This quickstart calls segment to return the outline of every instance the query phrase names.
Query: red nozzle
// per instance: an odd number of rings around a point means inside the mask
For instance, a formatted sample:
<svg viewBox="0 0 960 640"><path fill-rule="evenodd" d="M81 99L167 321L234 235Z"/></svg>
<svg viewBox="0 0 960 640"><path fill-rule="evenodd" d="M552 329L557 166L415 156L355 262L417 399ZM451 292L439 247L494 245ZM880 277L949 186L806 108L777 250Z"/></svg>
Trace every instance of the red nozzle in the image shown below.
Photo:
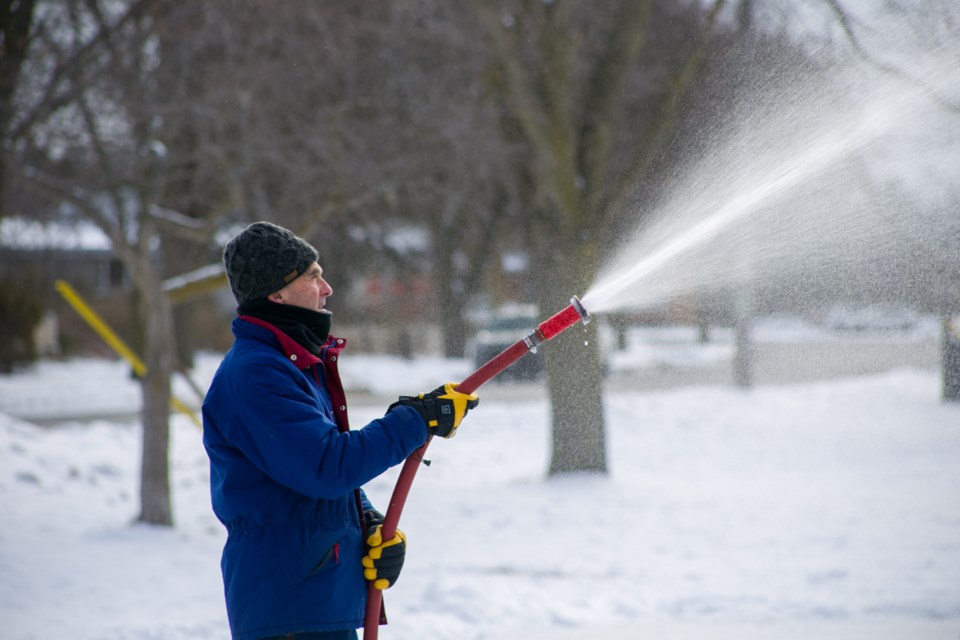
<svg viewBox="0 0 960 640"><path fill-rule="evenodd" d="M578 298L575 295L571 300L571 304L539 325L537 330L544 341L551 339L577 322L581 321L585 324L589 323L590 317L588 313Z"/></svg>

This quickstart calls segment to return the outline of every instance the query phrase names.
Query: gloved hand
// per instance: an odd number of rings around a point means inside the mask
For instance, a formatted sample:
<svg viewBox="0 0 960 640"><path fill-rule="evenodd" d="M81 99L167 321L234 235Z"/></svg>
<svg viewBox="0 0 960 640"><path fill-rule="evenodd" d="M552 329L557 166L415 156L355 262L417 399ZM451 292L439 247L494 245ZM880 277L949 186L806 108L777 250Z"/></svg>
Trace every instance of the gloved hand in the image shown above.
<svg viewBox="0 0 960 640"><path fill-rule="evenodd" d="M458 426L468 411L478 405L479 399L476 394L466 394L456 391L454 383L448 383L427 394L420 394L415 397L401 396L398 401L391 405L390 410L399 405L409 406L417 410L427 424L429 434L447 438L455 436Z"/></svg>
<svg viewBox="0 0 960 640"><path fill-rule="evenodd" d="M381 590L387 589L395 583L401 571L405 559L406 541L405 534L398 528L392 540L383 542L381 533L383 516L377 512L367 511L364 516L367 527L367 543L370 547L367 554L361 561L364 568L364 578L372 581L375 588Z"/></svg>

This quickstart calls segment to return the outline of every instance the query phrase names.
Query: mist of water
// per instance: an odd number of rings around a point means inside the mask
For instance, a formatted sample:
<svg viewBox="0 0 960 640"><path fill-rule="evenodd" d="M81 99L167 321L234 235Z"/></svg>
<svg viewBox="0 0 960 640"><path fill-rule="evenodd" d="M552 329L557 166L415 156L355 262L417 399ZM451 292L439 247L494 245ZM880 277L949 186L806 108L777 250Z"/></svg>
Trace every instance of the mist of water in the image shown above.
<svg viewBox="0 0 960 640"><path fill-rule="evenodd" d="M855 279L882 260L901 259L906 251L951 251L937 242L947 230L960 231L956 221L924 220L924 216L943 208L929 202L941 197L959 168L960 114L948 114L921 91L890 78L866 78L860 71L848 77L835 77L819 86L805 85L739 114L729 135L717 135L707 154L681 176L635 237L630 237L582 299L591 314L655 305L686 294L708 292L746 283L770 282L789 277L828 280L842 278ZM956 74L952 67L941 66L943 74Z"/></svg>

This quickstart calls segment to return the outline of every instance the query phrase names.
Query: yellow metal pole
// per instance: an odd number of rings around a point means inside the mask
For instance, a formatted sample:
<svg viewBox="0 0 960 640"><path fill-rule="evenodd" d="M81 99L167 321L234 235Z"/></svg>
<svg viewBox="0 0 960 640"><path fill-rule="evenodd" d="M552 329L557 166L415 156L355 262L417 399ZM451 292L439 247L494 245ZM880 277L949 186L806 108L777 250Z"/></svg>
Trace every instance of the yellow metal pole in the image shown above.
<svg viewBox="0 0 960 640"><path fill-rule="evenodd" d="M202 423L193 411L185 404L177 398L171 395L171 405L190 419L197 427L202 429Z"/></svg>
<svg viewBox="0 0 960 640"><path fill-rule="evenodd" d="M63 280L58 280L54 283L56 289L70 305L109 346L132 366L135 374L139 377L143 377L147 371L146 366L143 362L84 300L69 283Z"/></svg>
<svg viewBox="0 0 960 640"><path fill-rule="evenodd" d="M70 284L63 280L57 280L54 287L68 303L111 348L131 365L136 376L141 378L146 375L147 369L144 363L85 301ZM171 397L171 404L174 408L188 416L197 426L202 428L202 424L197 417L185 404L175 397Z"/></svg>

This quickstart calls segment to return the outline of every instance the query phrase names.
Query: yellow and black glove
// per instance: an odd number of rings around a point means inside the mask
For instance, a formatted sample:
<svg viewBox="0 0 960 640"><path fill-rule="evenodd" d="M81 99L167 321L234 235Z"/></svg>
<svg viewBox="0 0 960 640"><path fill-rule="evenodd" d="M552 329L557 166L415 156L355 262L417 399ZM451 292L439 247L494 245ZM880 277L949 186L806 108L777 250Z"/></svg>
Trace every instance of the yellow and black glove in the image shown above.
<svg viewBox="0 0 960 640"><path fill-rule="evenodd" d="M393 539L383 542L381 533L382 522L382 518L367 518L368 525L366 542L369 547L367 555L362 558L365 579L372 581L375 588L381 590L387 589L397 581L404 563L406 546L406 538L404 533L397 529Z"/></svg>
<svg viewBox="0 0 960 640"><path fill-rule="evenodd" d="M478 405L479 399L476 394L467 394L456 391L454 383L447 383L431 392L414 397L402 396L390 408L400 405L408 406L415 409L421 416L427 424L429 434L447 438L453 437L461 421L468 411Z"/></svg>

